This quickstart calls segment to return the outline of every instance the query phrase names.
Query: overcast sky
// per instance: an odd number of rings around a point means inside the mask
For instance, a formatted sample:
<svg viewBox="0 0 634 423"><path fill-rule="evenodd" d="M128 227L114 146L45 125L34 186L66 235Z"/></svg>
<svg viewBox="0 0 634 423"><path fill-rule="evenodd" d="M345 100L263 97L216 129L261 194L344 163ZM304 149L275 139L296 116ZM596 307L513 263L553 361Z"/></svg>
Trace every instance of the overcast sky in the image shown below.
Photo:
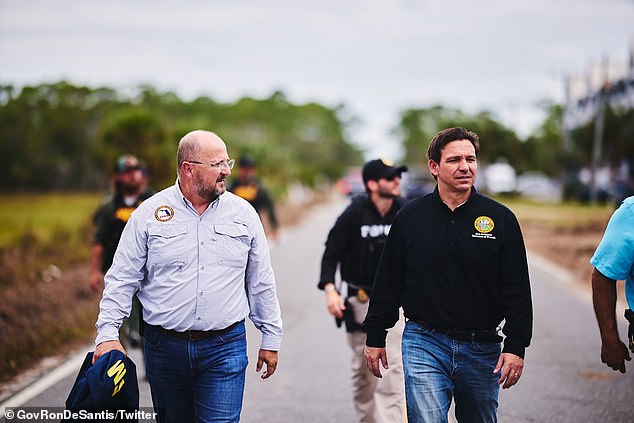
<svg viewBox="0 0 634 423"><path fill-rule="evenodd" d="M634 35L634 0L434 0L298 0L290 1L240 0L184 0L180 2L157 0L0 0L0 83L19 85L66 80L72 83L125 89L142 84L176 92L186 101L202 94L227 103L243 96L268 97L274 90L282 90L292 102L316 101L332 107L342 104L362 121L351 134L367 150L369 157L383 155L395 157L398 151L388 131L396 125L400 111L409 107L427 107L437 103L471 112L487 109L525 136L542 117L536 105L543 100L563 100L563 75L586 73L592 63L604 58L626 62Z"/></svg>

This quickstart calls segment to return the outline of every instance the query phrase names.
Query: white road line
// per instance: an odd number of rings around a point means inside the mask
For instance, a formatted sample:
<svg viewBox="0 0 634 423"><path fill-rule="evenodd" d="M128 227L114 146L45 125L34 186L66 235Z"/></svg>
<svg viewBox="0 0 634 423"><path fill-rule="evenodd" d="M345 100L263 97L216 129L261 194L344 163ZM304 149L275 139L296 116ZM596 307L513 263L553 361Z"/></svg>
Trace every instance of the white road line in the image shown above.
<svg viewBox="0 0 634 423"><path fill-rule="evenodd" d="M0 404L0 417L4 417L6 407L19 407L43 392L56 383L74 373L78 373L82 363L86 355L89 350L82 349L71 356L61 365L57 367L49 373L39 379L7 399L4 403Z"/></svg>

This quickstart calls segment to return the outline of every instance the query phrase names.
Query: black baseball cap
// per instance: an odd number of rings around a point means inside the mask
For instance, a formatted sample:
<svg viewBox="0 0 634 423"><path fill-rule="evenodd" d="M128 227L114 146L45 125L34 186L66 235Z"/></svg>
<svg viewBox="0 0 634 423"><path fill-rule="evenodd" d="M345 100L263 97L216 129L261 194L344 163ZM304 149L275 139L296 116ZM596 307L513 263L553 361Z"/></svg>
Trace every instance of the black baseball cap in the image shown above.
<svg viewBox="0 0 634 423"><path fill-rule="evenodd" d="M377 181L382 178L390 179L396 176L400 176L402 172L406 172L408 170L407 166L402 165L400 166L396 166L390 161L386 159L376 159L367 162L363 167L362 172L362 177L365 185L369 180L373 180Z"/></svg>
<svg viewBox="0 0 634 423"><path fill-rule="evenodd" d="M248 156L243 156L239 158L238 162L238 166L240 167L251 168L255 167L255 161L251 158Z"/></svg>
<svg viewBox="0 0 634 423"><path fill-rule="evenodd" d="M128 154L119 157L116 162L115 167L115 173L120 173L132 170L137 170L141 169L141 165L139 161L135 156Z"/></svg>

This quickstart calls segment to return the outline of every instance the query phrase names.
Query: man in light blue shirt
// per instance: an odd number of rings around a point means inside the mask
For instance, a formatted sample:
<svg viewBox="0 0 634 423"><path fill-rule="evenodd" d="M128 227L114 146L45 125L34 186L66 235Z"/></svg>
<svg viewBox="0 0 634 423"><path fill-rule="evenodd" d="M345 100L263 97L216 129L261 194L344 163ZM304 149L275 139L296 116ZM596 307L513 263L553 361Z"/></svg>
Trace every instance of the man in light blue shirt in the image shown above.
<svg viewBox="0 0 634 423"><path fill-rule="evenodd" d="M262 379L270 377L276 370L282 334L281 316L267 242L259 216L246 200L226 191L226 179L235 161L229 159L225 143L213 132L197 130L184 135L178 146L178 177L176 184L147 199L134 212L124 230L111 267L105 276L105 286L97 326L95 360L111 349L124 350L118 339L118 329L130 313L132 297L136 290L143 310L146 369L158 422L209 421L239 421L243 395L245 371L247 365L245 319L247 315L262 335L256 371L267 365Z"/></svg>
<svg viewBox="0 0 634 423"><path fill-rule="evenodd" d="M601 349L601 361L613 369L625 373L625 361L631 359L627 347L620 339L615 314L617 296L616 289L616 281L625 279L625 291L629 309L624 313L630 322L629 333L630 350L634 351L634 318L631 313L634 308L634 196L625 199L610 219L603 237L598 247L590 261L594 268L592 276L593 303L600 331L602 344Z"/></svg>

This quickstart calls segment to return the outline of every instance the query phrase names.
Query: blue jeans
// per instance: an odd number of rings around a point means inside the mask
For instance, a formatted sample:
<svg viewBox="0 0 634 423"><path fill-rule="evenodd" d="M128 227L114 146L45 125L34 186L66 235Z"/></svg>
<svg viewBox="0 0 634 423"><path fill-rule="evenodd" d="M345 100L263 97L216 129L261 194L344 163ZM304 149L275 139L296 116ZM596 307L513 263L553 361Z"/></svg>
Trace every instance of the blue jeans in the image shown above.
<svg viewBox="0 0 634 423"><path fill-rule="evenodd" d="M455 340L426 328L408 319L403 333L402 344L408 423L432 423L447 422L449 409L454 396L456 419L460 422L496 422L499 388L498 382L499 374L492 374L501 353L501 344L496 342L488 343L464 342Z"/></svg>
<svg viewBox="0 0 634 423"><path fill-rule="evenodd" d="M154 409L158 414L156 423L206 422L238 422L240 418L245 380L245 372L248 362L246 351L246 336L245 323L241 322L227 332L217 336L195 341L175 337L146 325L144 337L146 374L150 385Z"/></svg>

